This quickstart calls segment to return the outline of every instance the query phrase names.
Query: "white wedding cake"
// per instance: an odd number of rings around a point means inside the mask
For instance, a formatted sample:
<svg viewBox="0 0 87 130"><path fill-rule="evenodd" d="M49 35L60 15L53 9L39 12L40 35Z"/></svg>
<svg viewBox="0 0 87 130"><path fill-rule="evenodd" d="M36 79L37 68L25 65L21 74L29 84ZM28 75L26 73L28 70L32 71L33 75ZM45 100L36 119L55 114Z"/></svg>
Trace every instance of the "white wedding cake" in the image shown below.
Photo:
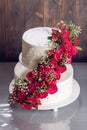
<svg viewBox="0 0 87 130"><path fill-rule="evenodd" d="M15 104L19 104L21 107L30 109L34 107L35 108L42 109L53 108L57 107L56 104L58 104L70 98L73 93L74 86L73 79L73 68L71 64L72 55L74 55L77 53L77 49L71 45L72 40L68 41L67 36L69 39L70 32L64 29L59 29L60 25L65 26L65 24L61 22L57 27L57 29L53 29L49 27L38 27L27 30L23 35L22 40L22 53L20 53L19 60L14 69L14 80L11 84L9 88L10 94L10 101ZM67 43L62 44L62 43L64 39ZM74 36L72 37L77 38L78 37ZM70 51L68 50L71 49Z"/></svg>

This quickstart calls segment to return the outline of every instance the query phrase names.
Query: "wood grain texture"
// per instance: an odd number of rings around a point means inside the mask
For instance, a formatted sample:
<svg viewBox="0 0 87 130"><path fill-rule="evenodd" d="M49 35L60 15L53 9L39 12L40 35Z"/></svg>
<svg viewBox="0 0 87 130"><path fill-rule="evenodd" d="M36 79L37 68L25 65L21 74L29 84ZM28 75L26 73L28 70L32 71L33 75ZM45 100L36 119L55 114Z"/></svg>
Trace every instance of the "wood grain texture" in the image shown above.
<svg viewBox="0 0 87 130"><path fill-rule="evenodd" d="M39 26L43 26L43 0L36 0L34 1L30 0L26 0L26 13L25 11L26 19L26 30L30 28Z"/></svg>
<svg viewBox="0 0 87 130"><path fill-rule="evenodd" d="M3 2L0 2L0 60L6 59L7 55L6 54L6 49L5 36L5 25L6 27L5 22L6 22L5 17L5 0L1 1Z"/></svg>
<svg viewBox="0 0 87 130"><path fill-rule="evenodd" d="M25 0L22 0L22 4L21 5L21 0L8 0L7 2L6 9L7 7L6 14L6 43L8 44L7 49L8 56L8 60L14 60L18 58L18 54L20 53L21 49L21 38L24 31L25 25L25 10L24 12L25 8Z"/></svg>
<svg viewBox="0 0 87 130"><path fill-rule="evenodd" d="M75 61L87 61L87 19L87 14L86 16L87 8L87 1L85 0L43 0L4 0L0 0L0 42L0 61L16 61L18 60L18 56L21 51L22 40L22 36L23 32L30 28L34 27L43 26L54 26L61 20L63 20L67 22L68 23L71 21L75 23L76 25L80 25L82 28L82 33L80 36L80 47L81 45L83 49L84 50L72 59Z"/></svg>

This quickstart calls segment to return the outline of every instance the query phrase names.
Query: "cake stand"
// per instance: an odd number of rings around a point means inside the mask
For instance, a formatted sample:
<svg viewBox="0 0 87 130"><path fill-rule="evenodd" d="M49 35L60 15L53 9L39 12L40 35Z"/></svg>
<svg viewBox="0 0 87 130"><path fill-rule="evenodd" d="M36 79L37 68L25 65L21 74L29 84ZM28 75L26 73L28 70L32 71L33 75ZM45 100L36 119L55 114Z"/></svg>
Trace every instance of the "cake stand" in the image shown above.
<svg viewBox="0 0 87 130"><path fill-rule="evenodd" d="M80 87L78 83L74 78L73 81L73 86L72 93L68 98L63 100L60 102L48 104L42 105L44 104L40 105L39 104L38 110L52 110L56 112L58 109L59 108L66 106L72 103L79 97L80 91ZM11 93L13 89L14 80L12 80L12 82L10 84L9 89L10 94Z"/></svg>

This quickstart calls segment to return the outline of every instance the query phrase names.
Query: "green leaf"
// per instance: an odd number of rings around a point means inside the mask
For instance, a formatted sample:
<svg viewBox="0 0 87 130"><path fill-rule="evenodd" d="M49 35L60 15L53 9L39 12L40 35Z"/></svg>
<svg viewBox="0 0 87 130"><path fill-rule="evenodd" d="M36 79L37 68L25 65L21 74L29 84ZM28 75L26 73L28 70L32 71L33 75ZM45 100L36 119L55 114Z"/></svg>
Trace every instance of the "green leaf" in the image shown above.
<svg viewBox="0 0 87 130"><path fill-rule="evenodd" d="M74 30L72 30L70 34L69 38L71 41L72 38L75 34Z"/></svg>
<svg viewBox="0 0 87 130"><path fill-rule="evenodd" d="M52 40L52 37L50 36L47 38L50 40Z"/></svg>
<svg viewBox="0 0 87 130"><path fill-rule="evenodd" d="M76 46L76 48L80 51L82 51L82 48L80 46Z"/></svg>

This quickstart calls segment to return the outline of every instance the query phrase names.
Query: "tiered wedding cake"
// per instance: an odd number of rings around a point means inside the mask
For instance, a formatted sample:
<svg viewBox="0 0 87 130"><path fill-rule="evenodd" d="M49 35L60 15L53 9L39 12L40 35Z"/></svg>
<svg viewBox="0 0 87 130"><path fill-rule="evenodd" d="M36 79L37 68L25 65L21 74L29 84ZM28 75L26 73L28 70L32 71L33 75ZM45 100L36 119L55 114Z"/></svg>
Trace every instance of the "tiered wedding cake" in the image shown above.
<svg viewBox="0 0 87 130"><path fill-rule="evenodd" d="M14 69L14 79L10 85L9 89L10 93L10 102L14 103L15 104L20 104L21 107L31 109L31 108L46 109L52 109L60 107L58 106L63 106L64 100L66 103L69 98L72 98L73 92L75 86L75 82L73 79L73 68L71 64L72 56L76 54L77 53L78 45L77 47L78 41L78 35L80 28L72 24L71 23L68 27L64 22L60 22L57 26L56 28L44 27L38 27L30 29L23 34L22 41L22 52L19 57L19 61L16 65ZM75 98L79 95L79 91L78 91Z"/></svg>

